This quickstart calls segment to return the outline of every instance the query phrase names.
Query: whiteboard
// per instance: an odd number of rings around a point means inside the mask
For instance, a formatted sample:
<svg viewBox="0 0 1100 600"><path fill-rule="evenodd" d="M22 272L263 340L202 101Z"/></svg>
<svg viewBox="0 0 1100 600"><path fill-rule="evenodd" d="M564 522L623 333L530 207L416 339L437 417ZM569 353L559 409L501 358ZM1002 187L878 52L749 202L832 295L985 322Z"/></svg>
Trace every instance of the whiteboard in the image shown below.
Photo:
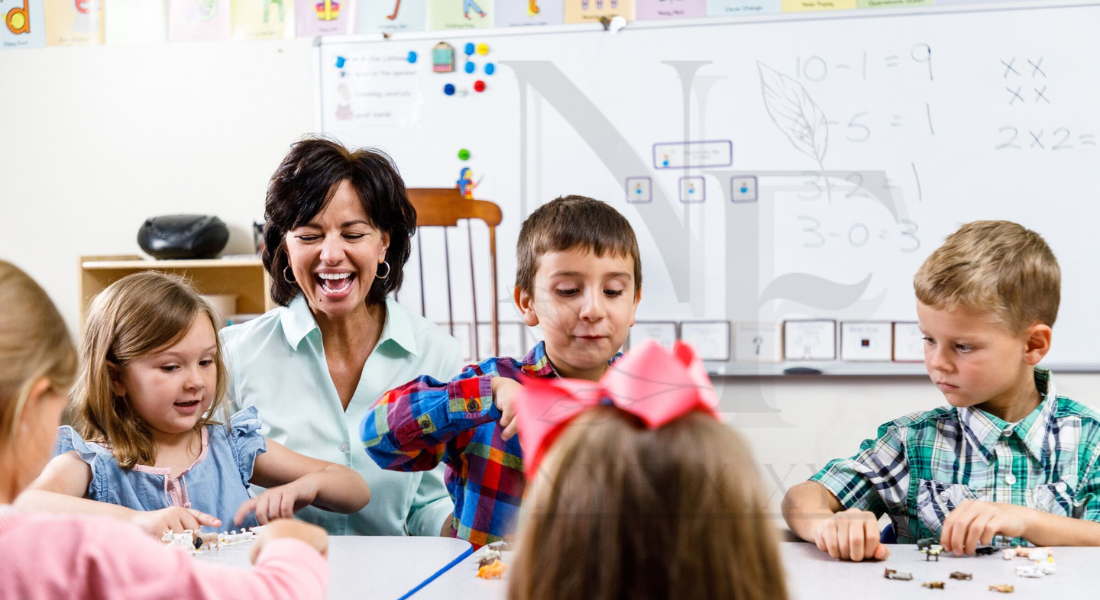
<svg viewBox="0 0 1100 600"><path fill-rule="evenodd" d="M562 194L582 194L610 202L631 221L640 241L644 278L639 321L728 321L734 324L816 319L871 322L916 321L912 276L929 253L962 223L980 219L1012 219L1044 235L1058 257L1063 272L1062 304L1047 365L1063 371L1100 371L1097 259L1099 209L1093 200L1100 189L1100 115L1094 106L1100 83L1094 27L1100 20L1100 2L988 2L930 8L688 21L673 25L634 22L615 35L596 28L568 27L449 34L443 40L455 47L455 73L433 73L432 49L441 39L421 35L323 39L317 52L318 129L352 145L378 147L393 155L409 187L452 187L464 166L482 180L474 195L502 206L498 261L502 320L518 320L511 305L515 242L522 219L538 206ZM831 361L760 364L736 362L732 359L707 365L719 374L776 374L804 365L828 374L920 374L922 364ZM460 228L449 236L453 286L469 285L466 231ZM400 300L419 310L419 275L413 260ZM446 322L446 299L431 291L425 302L430 319ZM466 42L488 43L489 55L471 57L475 73L464 73ZM455 292L455 320L472 321L469 297ZM478 250L474 278L488 282L487 254ZM427 282L443 281L441 261L424 267ZM479 321L488 320L488 293L479 294ZM442 239L424 235L424 251L438 250ZM488 84L484 93L473 91L478 79ZM472 153L468 162L457 157L463 147ZM485 75L485 62L493 62L497 72Z"/></svg>

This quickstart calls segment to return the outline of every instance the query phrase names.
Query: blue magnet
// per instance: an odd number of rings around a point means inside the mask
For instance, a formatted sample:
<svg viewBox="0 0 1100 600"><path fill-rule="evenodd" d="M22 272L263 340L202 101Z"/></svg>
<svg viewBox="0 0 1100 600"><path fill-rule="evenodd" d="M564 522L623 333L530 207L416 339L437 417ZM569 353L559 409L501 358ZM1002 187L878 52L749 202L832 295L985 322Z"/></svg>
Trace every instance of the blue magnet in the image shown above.
<svg viewBox="0 0 1100 600"><path fill-rule="evenodd" d="M346 62L346 60L343 56L339 56L337 57L336 58L336 63L335 63L337 68L343 68Z"/></svg>
<svg viewBox="0 0 1100 600"><path fill-rule="evenodd" d="M407 56L407 59L410 64L412 64L416 63L418 56L416 52L414 51L410 51Z"/></svg>
<svg viewBox="0 0 1100 600"><path fill-rule="evenodd" d="M443 92L444 90L445 95L451 96L455 94L455 86L449 83L444 86Z"/></svg>
<svg viewBox="0 0 1100 600"><path fill-rule="evenodd" d="M473 55L476 49L475 44L471 43L467 43L464 47L464 51L467 56Z"/></svg>
<svg viewBox="0 0 1100 600"><path fill-rule="evenodd" d="M473 62L467 61L464 66L465 73L471 74L475 72L477 66Z"/></svg>
<svg viewBox="0 0 1100 600"><path fill-rule="evenodd" d="M487 75L493 75L495 72L495 65L492 63L487 63L484 67L484 73Z"/></svg>

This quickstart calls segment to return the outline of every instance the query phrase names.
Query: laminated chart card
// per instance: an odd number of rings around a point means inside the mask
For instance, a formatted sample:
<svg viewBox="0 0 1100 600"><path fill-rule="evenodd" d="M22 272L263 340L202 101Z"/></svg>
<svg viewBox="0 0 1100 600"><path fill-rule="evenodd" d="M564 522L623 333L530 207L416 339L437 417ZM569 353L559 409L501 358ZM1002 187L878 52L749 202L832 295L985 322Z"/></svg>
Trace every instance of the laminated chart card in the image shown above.
<svg viewBox="0 0 1100 600"><path fill-rule="evenodd" d="M855 9L857 0L782 0L782 7L784 12L802 12L811 11L834 10Z"/></svg>
<svg viewBox="0 0 1100 600"><path fill-rule="evenodd" d="M637 0L636 11L636 19L641 20L650 20L680 18L697 18L707 16L707 0Z"/></svg>
<svg viewBox="0 0 1100 600"><path fill-rule="evenodd" d="M891 361L893 354L893 322L847 322L841 324L841 360L848 361Z"/></svg>
<svg viewBox="0 0 1100 600"><path fill-rule="evenodd" d="M621 16L628 21L635 20L635 0L565 0L564 19L566 23L582 23L598 21L600 17L612 18L616 16Z"/></svg>
<svg viewBox="0 0 1100 600"><path fill-rule="evenodd" d="M708 0L707 7L707 16L748 16L778 13L782 11L781 0L757 0L753 1L739 0Z"/></svg>
<svg viewBox="0 0 1100 600"><path fill-rule="evenodd" d="M0 0L0 16L3 20L3 25L0 29L0 49L42 48L47 44L45 36L46 26L44 6L44 0Z"/></svg>
<svg viewBox="0 0 1100 600"><path fill-rule="evenodd" d="M427 0L427 28L431 30L478 29L493 28L495 21L495 11L494 0Z"/></svg>
<svg viewBox="0 0 1100 600"><path fill-rule="evenodd" d="M105 32L106 44L121 44L163 43L167 41L167 0L105 0Z"/></svg>
<svg viewBox="0 0 1100 600"><path fill-rule="evenodd" d="M105 38L103 0L46 0L45 5L46 29L46 43L51 46L83 46L104 44Z"/></svg>
<svg viewBox="0 0 1100 600"><path fill-rule="evenodd" d="M564 20L563 2L559 0L496 0L496 27L514 27L563 24Z"/></svg>
<svg viewBox="0 0 1100 600"><path fill-rule="evenodd" d="M735 343L735 361L740 362L778 363L783 361L782 323L737 323L735 327L734 337Z"/></svg>
<svg viewBox="0 0 1100 600"><path fill-rule="evenodd" d="M935 4L934 0L858 0L858 8L883 8L902 7L925 6L931 6Z"/></svg>
<svg viewBox="0 0 1100 600"><path fill-rule="evenodd" d="M634 347L646 340L654 340L666 347L670 347L679 339L677 322L644 322L638 321L630 330L628 334L628 346Z"/></svg>
<svg viewBox="0 0 1100 600"><path fill-rule="evenodd" d="M295 34L294 21L294 0L231 0L232 28L232 40L264 40L292 38Z"/></svg>
<svg viewBox="0 0 1100 600"><path fill-rule="evenodd" d="M355 14L356 24L355 33L421 31L425 29L427 18L427 0L371 0L360 2L356 7ZM463 0L451 0L456 3Z"/></svg>
<svg viewBox="0 0 1100 600"><path fill-rule="evenodd" d="M784 356L786 360L793 361L836 360L836 322L831 320L809 320L805 321L784 321Z"/></svg>
<svg viewBox="0 0 1100 600"><path fill-rule="evenodd" d="M168 36L170 42L203 41L226 41L230 39L230 0L168 0L169 14L169 25Z"/></svg>
<svg viewBox="0 0 1100 600"><path fill-rule="evenodd" d="M351 33L353 29L353 17L355 12L353 4L357 0L295 0L295 18L296 36L301 37L312 37L328 35L345 35Z"/></svg>

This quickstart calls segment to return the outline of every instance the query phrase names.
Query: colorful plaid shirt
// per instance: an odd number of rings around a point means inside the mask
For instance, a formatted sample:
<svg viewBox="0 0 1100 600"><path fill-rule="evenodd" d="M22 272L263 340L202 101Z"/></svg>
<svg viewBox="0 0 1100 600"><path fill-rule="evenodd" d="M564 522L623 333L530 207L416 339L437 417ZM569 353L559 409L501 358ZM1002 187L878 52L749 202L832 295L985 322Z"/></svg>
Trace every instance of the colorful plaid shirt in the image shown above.
<svg viewBox="0 0 1100 600"><path fill-rule="evenodd" d="M540 342L520 361L510 358L492 358L467 367L450 382L441 382L425 375L383 395L362 422L360 434L367 453L381 468L408 471L430 470L441 462L447 465L445 481L455 505L453 523L456 537L470 541L475 547L498 541L514 531L525 486L522 453L518 435L505 442L500 438L503 428L497 425L502 412L493 403L490 378L497 376L517 380L520 373L530 377L553 377L557 375L545 352L544 342Z"/></svg>
<svg viewBox="0 0 1100 600"><path fill-rule="evenodd" d="M829 489L844 507L871 511L878 516L889 514L900 543L913 543L920 538L938 538L947 515L964 499L1011 503L1058 515L1100 522L1100 413L1064 397L1058 397L1049 370L1035 368L1035 383L1044 400L1034 411L1018 423L1008 423L979 409L946 407L921 413L914 413L880 426L876 439L863 441L860 453L850 459L835 459L811 478ZM995 539L994 545L1026 541Z"/></svg>

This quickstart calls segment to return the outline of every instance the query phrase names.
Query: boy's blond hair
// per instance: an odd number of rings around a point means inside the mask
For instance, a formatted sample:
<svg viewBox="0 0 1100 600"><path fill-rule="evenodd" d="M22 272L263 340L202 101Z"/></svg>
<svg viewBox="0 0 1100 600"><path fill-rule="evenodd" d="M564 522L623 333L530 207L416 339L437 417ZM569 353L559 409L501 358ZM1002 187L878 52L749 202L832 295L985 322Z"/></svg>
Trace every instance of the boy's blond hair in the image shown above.
<svg viewBox="0 0 1100 600"><path fill-rule="evenodd" d="M943 245L933 252L917 272L914 281L917 299L924 305L947 311L958 306L989 313L1012 332L1019 332L1036 323L1054 326L1060 302L1060 268L1052 251L1040 235L1018 224L1007 221L976 221L964 225L956 232L947 237Z"/></svg>
<svg viewBox="0 0 1100 600"><path fill-rule="evenodd" d="M45 291L24 272L10 263L0 260L0 366L0 449L14 446L20 420L32 387L39 379L46 378L55 393L66 395L73 382L77 367L77 355L64 321Z"/></svg>
<svg viewBox="0 0 1100 600"><path fill-rule="evenodd" d="M734 431L711 416L693 412L653 431L615 407L593 407L570 424L548 452L524 504L524 515L507 596L513 600L646 600L735 598L741 600L784 600L787 596L774 527L766 516L766 500L748 448Z"/></svg>
<svg viewBox="0 0 1100 600"><path fill-rule="evenodd" d="M196 429L215 423L214 416L222 412L226 385L226 372L220 342L216 333L219 318L207 302L181 277L151 271L130 275L110 285L94 299L89 312L80 346L81 367L73 395L74 427L84 439L108 445L122 468L131 468L137 464L153 465L156 451L149 429L136 413L128 398L115 396L112 386L112 373L119 377L131 362L175 344L185 336L197 318L206 317L215 329L217 381L214 398L209 411L199 419Z"/></svg>

